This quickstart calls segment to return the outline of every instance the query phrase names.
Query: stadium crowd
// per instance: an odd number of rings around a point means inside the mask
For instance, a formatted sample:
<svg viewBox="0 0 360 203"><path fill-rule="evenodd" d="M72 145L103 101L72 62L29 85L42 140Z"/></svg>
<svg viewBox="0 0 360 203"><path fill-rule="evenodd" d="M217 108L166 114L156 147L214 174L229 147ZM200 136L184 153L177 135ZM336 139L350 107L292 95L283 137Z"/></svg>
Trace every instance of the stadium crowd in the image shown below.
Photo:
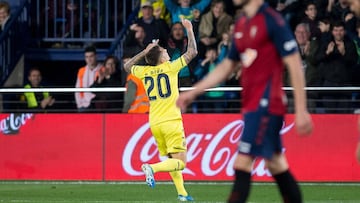
<svg viewBox="0 0 360 203"><path fill-rule="evenodd" d="M187 37L180 20L187 19L192 22L199 50L198 56L185 68L179 74L179 87L188 87L204 77L222 60L226 57L232 42L232 32L235 20L242 13L241 9L234 7L231 0L141 0L139 13L128 29L124 43L122 58L110 56L113 64L108 69L106 64L97 62L95 45L85 47L85 66L80 69L76 77L76 87L125 87L127 74L121 70L124 62L142 50L155 39L159 39L159 44L167 49L171 59L175 59L186 51ZM306 1L294 0L267 0L268 4L282 14L292 29L300 50L307 87L340 87L359 86L360 82L360 21L350 10L346 0L310 0ZM355 109L360 108L355 101L359 99L359 94L355 92L344 91L340 92L326 91L328 92L308 91L309 108L312 113L353 113ZM217 113L238 112L241 107L239 91L210 91L199 98L187 111L197 113ZM117 93L91 94L77 93L74 97L74 109L83 113L85 108L89 112L100 112L108 109L112 112L123 112L123 94ZM225 83L220 85L224 87L236 86L239 82L238 73L234 72L233 76ZM77 9L76 1L67 1L67 10ZM66 15L67 18L74 18L67 21L76 24L77 15ZM0 25L3 20L2 12L8 7L0 5ZM284 72L284 85L289 86L287 72ZM93 49L93 58L89 59L86 53L89 49ZM291 95L289 92L289 111L292 111ZM59 108L56 99L51 108ZM79 104L80 98L85 98L85 104ZM67 25L64 32L69 35L69 25ZM77 29L72 35L81 35ZM43 99L39 93L38 103ZM109 96L112 94L120 94L117 96ZM255 33L257 28L253 28Z"/></svg>

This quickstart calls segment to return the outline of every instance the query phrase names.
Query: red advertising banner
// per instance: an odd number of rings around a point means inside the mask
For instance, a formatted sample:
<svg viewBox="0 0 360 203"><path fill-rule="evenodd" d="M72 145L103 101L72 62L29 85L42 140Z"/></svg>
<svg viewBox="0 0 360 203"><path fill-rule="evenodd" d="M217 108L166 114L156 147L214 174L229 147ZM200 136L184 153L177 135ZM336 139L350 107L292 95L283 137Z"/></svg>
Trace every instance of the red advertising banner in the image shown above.
<svg viewBox="0 0 360 203"><path fill-rule="evenodd" d="M99 180L102 178L103 166L103 152L102 115L91 114L92 116L77 114L0 114L0 153L0 179L15 180Z"/></svg>
<svg viewBox="0 0 360 203"><path fill-rule="evenodd" d="M283 137L284 152L287 156L291 169L298 179L302 181L360 181L360 165L356 163L354 152L358 138L355 115L312 115L315 126L314 133L310 136L302 137L296 134L293 124L293 115L288 115L281 133ZM186 114L184 118L184 122L188 147L188 161L187 166L183 173L186 180L232 180L234 172L232 167L237 151L237 143L242 133L244 125L240 115L230 114ZM106 179L111 180L143 180L143 175L140 169L141 164L145 162L151 163L159 161L163 158L158 155L155 143L151 135L148 124L139 115L129 116L112 115L107 117L107 121L121 123L132 123L121 130L121 135L107 134L107 144L117 144L118 150L114 146L113 151L106 153L107 163L118 160L120 153L122 158L120 164L108 165ZM259 159L254 163L253 179L259 181L268 181L272 179L263 159ZM169 176L165 174L156 174L156 178L169 180ZM119 136L123 138L124 134L128 138L126 142L119 140ZM115 131L108 125L109 132Z"/></svg>
<svg viewBox="0 0 360 203"><path fill-rule="evenodd" d="M116 181L145 180L140 167L143 162L151 163L156 162L166 158L159 156L156 146L147 122L147 115L112 114L0 114L0 179L7 180L81 180ZM282 131L284 149L294 175L301 181L360 181L360 165L356 162L354 153L359 137L356 126L357 115L324 115L312 115L315 126L315 130L311 136L302 137L296 134L294 127L294 116L289 114L286 118ZM188 147L188 161L187 166L183 173L186 180L232 180L234 173L232 167L237 151L237 142L241 136L244 124L240 114L184 114L184 123ZM258 181L272 181L269 171L266 169L264 160L260 158L254 163L253 180ZM169 174L160 173L155 175L157 180L170 180Z"/></svg>

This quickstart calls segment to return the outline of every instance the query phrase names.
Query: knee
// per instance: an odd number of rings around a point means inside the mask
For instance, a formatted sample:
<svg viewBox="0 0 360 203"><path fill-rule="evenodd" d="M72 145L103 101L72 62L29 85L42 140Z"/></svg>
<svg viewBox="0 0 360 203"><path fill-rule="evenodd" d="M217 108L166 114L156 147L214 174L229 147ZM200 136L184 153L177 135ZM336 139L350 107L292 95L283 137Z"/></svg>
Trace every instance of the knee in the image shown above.
<svg viewBox="0 0 360 203"><path fill-rule="evenodd" d="M186 162L185 162L181 160L178 162L180 162L179 165L179 170L184 170L186 166Z"/></svg>
<svg viewBox="0 0 360 203"><path fill-rule="evenodd" d="M176 159L178 160L178 170L183 170L186 166L187 161L186 158L186 153L184 153L180 152L182 153L177 153L171 154L170 153L169 158Z"/></svg>
<svg viewBox="0 0 360 203"><path fill-rule="evenodd" d="M281 155L275 155L271 160L267 160L266 163L267 168L268 168L272 175L275 175L283 172L287 170L288 170L289 167L286 159L283 154L279 154Z"/></svg>

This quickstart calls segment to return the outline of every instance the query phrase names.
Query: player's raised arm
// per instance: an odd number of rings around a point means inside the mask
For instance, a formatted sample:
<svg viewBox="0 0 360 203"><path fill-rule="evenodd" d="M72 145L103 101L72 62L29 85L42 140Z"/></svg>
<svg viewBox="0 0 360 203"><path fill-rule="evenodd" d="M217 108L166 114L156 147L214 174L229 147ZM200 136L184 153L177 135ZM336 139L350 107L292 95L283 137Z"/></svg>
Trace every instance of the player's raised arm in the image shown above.
<svg viewBox="0 0 360 203"><path fill-rule="evenodd" d="M184 58L187 64L189 64L193 58L195 58L198 53L195 37L194 35L192 23L189 20L185 19L181 21L183 22L182 23L185 28L187 32L188 40L187 50L183 55Z"/></svg>
<svg viewBox="0 0 360 203"><path fill-rule="evenodd" d="M148 52L150 50L154 47L158 45L159 40L155 40L155 41L147 45L147 47L142 51L127 61L124 65L124 70L129 73L131 72L131 67L141 60Z"/></svg>

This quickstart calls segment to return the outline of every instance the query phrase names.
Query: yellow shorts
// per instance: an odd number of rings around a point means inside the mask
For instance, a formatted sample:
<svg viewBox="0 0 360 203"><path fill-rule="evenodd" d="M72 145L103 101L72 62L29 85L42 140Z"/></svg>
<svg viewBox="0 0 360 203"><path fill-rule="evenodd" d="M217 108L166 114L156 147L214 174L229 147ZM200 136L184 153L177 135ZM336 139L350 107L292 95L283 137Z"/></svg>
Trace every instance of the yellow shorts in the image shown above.
<svg viewBox="0 0 360 203"><path fill-rule="evenodd" d="M174 120L176 121L171 121L165 122L152 126L151 127L151 131L153 135L158 146L158 149L161 156L166 156L169 154L173 153L184 152L187 150L186 146L186 142L184 130L182 121L180 120Z"/></svg>

